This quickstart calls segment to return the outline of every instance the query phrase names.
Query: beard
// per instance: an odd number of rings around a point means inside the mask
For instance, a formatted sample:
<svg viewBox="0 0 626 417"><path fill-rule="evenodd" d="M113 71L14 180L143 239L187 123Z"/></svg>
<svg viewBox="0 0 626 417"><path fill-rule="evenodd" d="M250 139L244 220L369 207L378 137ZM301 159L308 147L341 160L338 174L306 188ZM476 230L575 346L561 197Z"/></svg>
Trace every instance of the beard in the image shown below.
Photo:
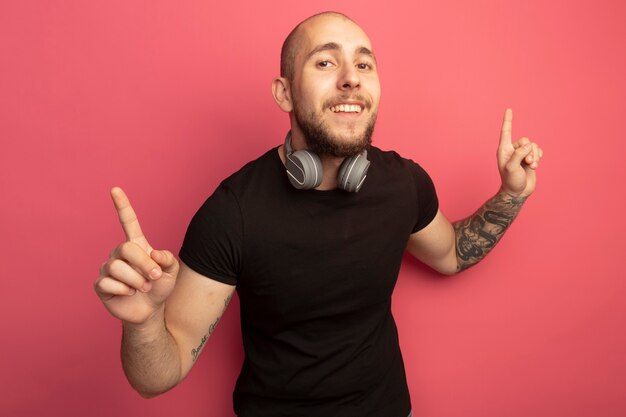
<svg viewBox="0 0 626 417"><path fill-rule="evenodd" d="M352 133L357 137L347 138L342 138L340 135L333 133L323 121L320 113L312 111L308 114L300 109L296 100L294 100L294 115L297 123L304 136L308 149L320 156L328 156L345 158L360 154L370 146L376 120L376 113L372 114L368 120L364 130L360 135L355 131ZM365 108L370 110L371 104L367 103ZM331 104L325 103L324 108L329 108Z"/></svg>

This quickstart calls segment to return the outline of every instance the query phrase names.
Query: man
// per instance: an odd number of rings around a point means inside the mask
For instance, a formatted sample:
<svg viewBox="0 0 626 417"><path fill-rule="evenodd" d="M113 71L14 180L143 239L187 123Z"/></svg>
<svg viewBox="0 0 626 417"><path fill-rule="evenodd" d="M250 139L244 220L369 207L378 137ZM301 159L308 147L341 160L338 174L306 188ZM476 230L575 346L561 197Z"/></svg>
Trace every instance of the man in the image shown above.
<svg viewBox="0 0 626 417"><path fill-rule="evenodd" d="M240 300L243 342L246 356L234 394L235 412L240 416L380 416L405 417L412 411L394 322L391 313L391 298L404 250L443 274L454 274L480 261L497 243L535 187L535 171L543 151L526 138L511 143L511 110L505 112L497 158L502 184L500 191L472 216L452 225L439 210L434 187L427 174L415 163L369 145L381 94L374 52L366 33L348 17L337 13L322 13L300 23L286 39L281 56L281 76L273 80L273 95L279 107L290 115L291 129L284 145L273 149L223 182L196 214L189 227L178 261L169 251L153 250L144 236L131 205L122 190L114 187L112 195L127 241L117 247L102 268L94 288L109 312L123 322L122 355L124 369L131 385L146 398L171 389L187 375L228 304L236 287Z"/></svg>

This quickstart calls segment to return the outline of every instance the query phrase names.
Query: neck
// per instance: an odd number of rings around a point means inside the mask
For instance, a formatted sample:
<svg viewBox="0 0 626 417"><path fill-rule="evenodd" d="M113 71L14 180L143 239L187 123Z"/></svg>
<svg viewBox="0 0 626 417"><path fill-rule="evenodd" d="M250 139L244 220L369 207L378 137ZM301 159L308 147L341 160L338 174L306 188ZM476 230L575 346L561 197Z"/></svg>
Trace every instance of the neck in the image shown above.
<svg viewBox="0 0 626 417"><path fill-rule="evenodd" d="M322 163L323 171L323 176L322 183L315 189L324 191L327 190L331 190L337 188L337 180L338 172L342 163L345 159L343 158L328 156L319 156Z"/></svg>

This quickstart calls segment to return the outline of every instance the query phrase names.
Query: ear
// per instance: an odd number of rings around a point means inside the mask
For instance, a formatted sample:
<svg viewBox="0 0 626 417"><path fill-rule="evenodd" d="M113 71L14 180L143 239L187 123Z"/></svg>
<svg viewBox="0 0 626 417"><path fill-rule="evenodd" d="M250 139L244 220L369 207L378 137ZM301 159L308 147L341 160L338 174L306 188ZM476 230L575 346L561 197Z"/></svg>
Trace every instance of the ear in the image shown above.
<svg viewBox="0 0 626 417"><path fill-rule="evenodd" d="M289 81L283 77L275 77L272 82L272 93L275 100L279 107L285 112L291 112L293 108L291 97Z"/></svg>

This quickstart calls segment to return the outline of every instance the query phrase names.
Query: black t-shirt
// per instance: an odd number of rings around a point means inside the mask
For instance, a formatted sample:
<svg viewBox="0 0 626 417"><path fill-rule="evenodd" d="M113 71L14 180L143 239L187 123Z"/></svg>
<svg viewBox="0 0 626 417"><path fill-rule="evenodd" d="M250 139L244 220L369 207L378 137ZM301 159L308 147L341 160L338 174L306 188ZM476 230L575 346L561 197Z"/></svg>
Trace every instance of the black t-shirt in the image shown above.
<svg viewBox="0 0 626 417"><path fill-rule="evenodd" d="M367 155L372 164L360 192L298 190L290 185L276 147L224 181L198 211L191 222L180 253L181 260L200 274L236 286L240 301L241 323L245 360L233 394L235 411L240 417L307 416L340 416L404 417L410 412L410 401L396 328L391 312L391 298L409 235L428 225L437 212L438 203L432 180L418 164L372 146Z"/></svg>

